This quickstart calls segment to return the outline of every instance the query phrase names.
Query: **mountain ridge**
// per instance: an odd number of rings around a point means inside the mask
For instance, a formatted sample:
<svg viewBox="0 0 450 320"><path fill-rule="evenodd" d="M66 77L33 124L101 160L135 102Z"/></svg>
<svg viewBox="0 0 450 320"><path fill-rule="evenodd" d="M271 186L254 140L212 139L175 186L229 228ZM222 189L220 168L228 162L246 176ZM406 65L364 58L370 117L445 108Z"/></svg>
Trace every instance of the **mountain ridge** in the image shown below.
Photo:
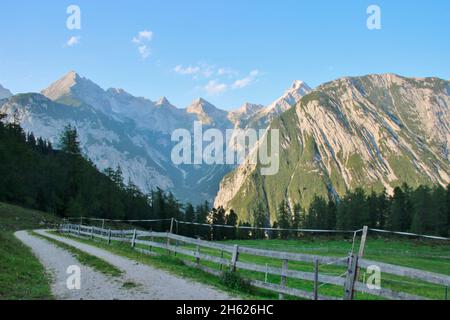
<svg viewBox="0 0 450 320"><path fill-rule="evenodd" d="M192 131L194 121L206 120L204 124L207 128L216 128L222 131L242 126L229 115L234 111L221 110L202 98L195 100L189 113L188 108L182 109L172 105L165 96L156 101L141 97L136 97L122 89L116 88L103 89L99 85L72 70L42 90L42 94L20 94L0 102L0 111L8 115L7 120L12 122L16 113L25 130L47 139L57 146L58 136L68 122L78 128L84 153L101 169L121 167L126 181L131 180L146 193L157 187L174 192L181 200L199 203L205 200L212 201L217 193L220 181L235 166L193 166L187 165L175 166L171 161L171 150L174 144L170 137L172 130L181 128Z"/></svg>
<svg viewBox="0 0 450 320"><path fill-rule="evenodd" d="M246 219L258 203L270 210L273 220L278 204L287 199L291 206L298 202L307 207L315 195L330 197L342 196L346 191L360 186L368 190L372 189L392 191L393 187L406 182L413 186L420 184L447 184L450 180L449 174L450 124L449 99L450 85L447 81L437 78L407 78L392 74L384 74L359 77L345 77L321 85L300 100L295 108L289 110L273 121L270 128L280 129L281 144L280 157L280 173L276 176L260 176L258 166L245 163L224 178L214 205L234 209Z"/></svg>

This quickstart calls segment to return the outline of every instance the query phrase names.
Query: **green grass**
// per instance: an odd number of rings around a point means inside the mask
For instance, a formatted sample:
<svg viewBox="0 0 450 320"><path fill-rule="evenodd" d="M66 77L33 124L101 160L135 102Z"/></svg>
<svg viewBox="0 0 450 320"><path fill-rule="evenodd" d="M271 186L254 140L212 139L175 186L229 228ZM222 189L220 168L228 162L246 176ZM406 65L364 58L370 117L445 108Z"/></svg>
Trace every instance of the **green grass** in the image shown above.
<svg viewBox="0 0 450 320"><path fill-rule="evenodd" d="M51 280L44 268L28 247L22 244L13 234L16 231L37 228L44 228L59 222L59 219L52 215L33 210L25 209L17 206L0 203L0 300L46 300L53 299L51 292L50 285Z"/></svg>
<svg viewBox="0 0 450 320"><path fill-rule="evenodd" d="M32 254L30 249L24 245L9 232L0 232L0 300L48 300L53 298L50 289L50 279L45 270L36 257Z"/></svg>
<svg viewBox="0 0 450 320"><path fill-rule="evenodd" d="M47 241L69 252L83 265L91 267L96 270L108 276L116 277L120 277L122 275L122 271L102 259L84 252L72 246L62 242L42 235L35 232L31 232L32 236L38 237Z"/></svg>
<svg viewBox="0 0 450 320"><path fill-rule="evenodd" d="M46 213L39 211L27 209L18 206L2 203L0 201L0 232L12 232L22 230L27 230L39 228L49 228L53 227L61 221L59 218L54 215Z"/></svg>
<svg viewBox="0 0 450 320"><path fill-rule="evenodd" d="M130 281L126 281L128 282L124 282L122 286L125 289L134 289L139 287L140 285Z"/></svg>

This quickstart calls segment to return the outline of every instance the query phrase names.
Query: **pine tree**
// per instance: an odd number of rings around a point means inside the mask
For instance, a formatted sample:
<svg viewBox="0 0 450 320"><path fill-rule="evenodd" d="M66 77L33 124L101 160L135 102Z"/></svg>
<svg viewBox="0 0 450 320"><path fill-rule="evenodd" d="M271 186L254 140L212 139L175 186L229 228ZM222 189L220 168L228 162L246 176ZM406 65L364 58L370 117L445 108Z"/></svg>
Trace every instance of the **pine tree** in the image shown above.
<svg viewBox="0 0 450 320"><path fill-rule="evenodd" d="M187 203L185 211L184 218L187 222L195 222L195 211L193 205L191 203Z"/></svg>
<svg viewBox="0 0 450 320"><path fill-rule="evenodd" d="M280 204L278 209L277 216L278 225L280 229L287 229L291 228L291 217L290 210L288 204L286 200L282 200ZM286 240L289 236L289 231L284 230L282 231L281 232L281 237Z"/></svg>
<svg viewBox="0 0 450 320"><path fill-rule="evenodd" d="M69 124L69 125L65 126L64 130L61 136L60 137L60 146L62 151L71 154L79 155L81 154L80 143L78 139L78 134L76 128L72 126Z"/></svg>
<svg viewBox="0 0 450 320"><path fill-rule="evenodd" d="M411 227L412 215L412 207L410 197L410 191L409 186L405 185L401 188L397 186L394 190L394 194L391 200L389 215L389 221L388 225L391 230L398 231L409 231Z"/></svg>
<svg viewBox="0 0 450 320"><path fill-rule="evenodd" d="M441 236L446 237L448 233L447 216L447 195L446 190L440 185L433 188L431 192L431 200L432 212L430 212L431 216L431 229L432 233Z"/></svg>
<svg viewBox="0 0 450 320"><path fill-rule="evenodd" d="M336 229L337 209L336 203L331 199L329 199L327 207L327 222L326 229L330 230L334 230Z"/></svg>
<svg viewBox="0 0 450 320"><path fill-rule="evenodd" d="M412 194L412 200L414 212L411 227L411 231L417 233L427 233L432 232L432 200L429 187L425 186L419 186Z"/></svg>
<svg viewBox="0 0 450 320"><path fill-rule="evenodd" d="M264 230L260 230L259 228L266 228L269 223L268 220L267 210L265 209L261 203L259 203L257 207L253 212L253 225L255 228L254 237L257 239L263 239L265 235L265 234Z"/></svg>
<svg viewBox="0 0 450 320"><path fill-rule="evenodd" d="M220 226L226 225L225 224L226 220L226 213L223 207L219 207L218 209L213 208L210 219L213 225L213 236L212 238L217 241L223 240L225 235L224 228Z"/></svg>
<svg viewBox="0 0 450 320"><path fill-rule="evenodd" d="M233 240L231 239L236 239L236 227L238 223L238 216L234 210L232 208L226 217L226 225L234 228L227 228L227 239Z"/></svg>
<svg viewBox="0 0 450 320"><path fill-rule="evenodd" d="M326 229L327 227L327 205L326 201L322 198L321 197L315 196L310 206L308 217L308 222L309 228L316 229Z"/></svg>

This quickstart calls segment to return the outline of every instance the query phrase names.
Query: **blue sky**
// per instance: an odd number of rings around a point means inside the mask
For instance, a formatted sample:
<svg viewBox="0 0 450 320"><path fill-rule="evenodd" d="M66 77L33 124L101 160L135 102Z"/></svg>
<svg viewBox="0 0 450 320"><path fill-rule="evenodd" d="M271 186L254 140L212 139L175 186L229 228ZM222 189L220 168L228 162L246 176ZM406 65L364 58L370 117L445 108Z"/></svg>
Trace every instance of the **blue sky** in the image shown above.
<svg viewBox="0 0 450 320"><path fill-rule="evenodd" d="M222 108L229 109L236 108L245 102L268 104L278 97L298 78L313 87L339 77L391 72L407 76L435 76L450 79L450 0L421 1L393 0L386 1L372 0L320 1L282 0L278 1L252 0L146 0L111 1L99 0L45 1L3 0L0 8L0 83L14 92L39 91L70 70L74 70L105 88L120 87L135 95L142 96L155 100L164 95L178 107L185 107L194 99L201 96ZM381 8L382 30L370 30L366 27L367 7L375 3ZM72 4L78 5L81 10L81 30L66 29L67 7ZM67 43L72 36L75 40L70 47Z"/></svg>

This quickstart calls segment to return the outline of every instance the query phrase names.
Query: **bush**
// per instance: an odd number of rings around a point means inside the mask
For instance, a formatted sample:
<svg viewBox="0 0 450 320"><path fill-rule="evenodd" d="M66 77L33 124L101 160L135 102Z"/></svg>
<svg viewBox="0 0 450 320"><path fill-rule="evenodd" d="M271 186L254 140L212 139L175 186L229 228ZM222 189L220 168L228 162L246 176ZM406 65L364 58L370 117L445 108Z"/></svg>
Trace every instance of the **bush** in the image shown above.
<svg viewBox="0 0 450 320"><path fill-rule="evenodd" d="M250 282L250 280L243 278L238 272L226 271L227 272L223 272L221 279L223 284L228 287L235 290L242 292L249 293L249 294L253 293L253 288Z"/></svg>

